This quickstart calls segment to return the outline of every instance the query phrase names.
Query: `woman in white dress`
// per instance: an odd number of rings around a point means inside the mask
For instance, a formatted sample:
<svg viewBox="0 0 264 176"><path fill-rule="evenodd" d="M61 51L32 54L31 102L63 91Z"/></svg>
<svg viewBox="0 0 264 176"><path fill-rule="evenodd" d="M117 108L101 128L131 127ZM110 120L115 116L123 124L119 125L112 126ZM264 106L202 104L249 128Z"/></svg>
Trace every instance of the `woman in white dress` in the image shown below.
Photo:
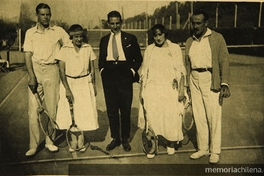
<svg viewBox="0 0 264 176"><path fill-rule="evenodd" d="M96 105L96 94L95 79L94 60L97 58L91 46L83 42L83 29L80 25L76 24L70 27L69 32L71 42L70 42L63 46L56 57L59 63L59 67L61 80L60 91L60 99L58 104L58 108L56 121L61 129L68 129L72 122L70 113L69 102L73 103L75 123L76 123L78 127L84 131L95 130L99 127L98 123L98 119Z"/></svg>
<svg viewBox="0 0 264 176"><path fill-rule="evenodd" d="M147 115L148 125L152 128L156 135L161 135L168 141L167 151L169 155L175 154L174 144L182 140L183 139L182 128L182 115L184 107L183 101L185 97L182 90L180 94L178 85L182 76L185 80L186 73L183 61L182 53L180 47L166 38L165 27L159 23L150 28L153 35L154 43L148 46L145 51L143 63L141 69L141 91L140 96L144 101L144 105ZM147 154L147 158L153 158L156 154L151 153ZM139 122L143 120L139 118ZM142 118L142 115L138 116ZM183 85L181 89L183 89Z"/></svg>

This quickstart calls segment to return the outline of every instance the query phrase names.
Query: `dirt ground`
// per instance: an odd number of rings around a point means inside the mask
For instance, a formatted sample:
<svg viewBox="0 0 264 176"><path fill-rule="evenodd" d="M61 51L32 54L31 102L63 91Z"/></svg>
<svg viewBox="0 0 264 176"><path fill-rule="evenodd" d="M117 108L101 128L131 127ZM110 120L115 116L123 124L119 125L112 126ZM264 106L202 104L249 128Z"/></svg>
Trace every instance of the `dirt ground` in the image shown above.
<svg viewBox="0 0 264 176"><path fill-rule="evenodd" d="M262 169L262 175L264 168L264 121L263 117L264 111L264 93L263 89L264 85L264 59L260 57L230 54L230 69L231 75L230 86L232 94L230 98L224 100L223 110L222 131L222 152L219 164L211 166L208 162L208 157L204 157L198 160L190 160L189 157L191 153L195 151L195 130L192 129L189 133L191 140L187 145L178 146L176 154L172 156L168 156L164 147L160 144L158 155L153 159L147 159L141 148L141 137L142 129L137 128L138 98L139 86L135 82L134 87L134 97L132 107L131 122L131 138L130 138L132 149L130 152L125 152L122 147L118 147L112 151L107 155L99 151L92 150L89 147L85 153L69 153L68 147L63 147L56 153L51 153L46 150L42 143L38 152L33 158L25 158L25 153L28 149L28 143L29 139L28 132L27 97L27 73L24 69L23 64L11 64L11 71L7 73L0 72L0 153L0 175L111 175L206 175L205 168L210 167L217 167L232 168L236 167L253 168L257 167ZM104 149L111 139L109 132L108 122L101 82L98 70L96 70L97 75L96 79L98 95L97 96L97 106L99 118L99 130L84 133L92 144ZM246 168L242 175L248 174Z"/></svg>

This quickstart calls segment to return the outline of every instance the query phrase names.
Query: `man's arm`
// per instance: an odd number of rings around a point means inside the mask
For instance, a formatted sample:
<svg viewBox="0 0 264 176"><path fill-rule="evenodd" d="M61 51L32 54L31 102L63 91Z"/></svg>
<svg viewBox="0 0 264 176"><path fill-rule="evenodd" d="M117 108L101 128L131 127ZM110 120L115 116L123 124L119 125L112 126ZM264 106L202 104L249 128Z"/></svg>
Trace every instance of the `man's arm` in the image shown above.
<svg viewBox="0 0 264 176"><path fill-rule="evenodd" d="M140 47L138 43L137 39L134 35L132 40L133 50L133 58L134 60L132 68L135 72L137 72L141 65L143 60L141 53Z"/></svg>
<svg viewBox="0 0 264 176"><path fill-rule="evenodd" d="M228 98L231 94L228 83L229 81L229 55L226 43L223 37L221 35L220 49L221 47L220 58L220 62L219 60L220 66L219 70L220 68L221 83L221 87L220 96L224 98Z"/></svg>
<svg viewBox="0 0 264 176"><path fill-rule="evenodd" d="M228 84L229 82L229 55L226 43L223 37L221 36L219 44L220 49L219 54L219 66L221 79L221 83L223 83Z"/></svg>
<svg viewBox="0 0 264 176"><path fill-rule="evenodd" d="M67 32L62 28L60 28L60 32L61 36L60 45L62 46L71 41L70 40L69 38L70 38Z"/></svg>
<svg viewBox="0 0 264 176"><path fill-rule="evenodd" d="M32 61L32 54L33 56L32 52L26 51L25 54L25 62L29 77L28 85L30 89L33 92L31 93L36 93L37 91L37 87L38 85L35 73L34 73Z"/></svg>
<svg viewBox="0 0 264 176"><path fill-rule="evenodd" d="M106 40L105 42L104 38L101 38L99 48L99 58L98 63L100 74L101 72L104 67L106 60L106 55L107 49L105 48L108 48L104 45L106 45Z"/></svg>

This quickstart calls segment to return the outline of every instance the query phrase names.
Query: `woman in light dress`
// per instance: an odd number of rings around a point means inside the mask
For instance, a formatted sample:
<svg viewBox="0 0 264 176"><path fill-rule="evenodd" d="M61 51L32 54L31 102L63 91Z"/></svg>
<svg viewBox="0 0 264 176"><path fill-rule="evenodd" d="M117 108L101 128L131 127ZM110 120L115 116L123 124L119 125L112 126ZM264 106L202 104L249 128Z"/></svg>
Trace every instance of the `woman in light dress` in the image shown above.
<svg viewBox="0 0 264 176"><path fill-rule="evenodd" d="M144 101L144 105L147 116L148 124L153 130L156 135L162 135L167 141L167 152L170 156L175 153L175 143L180 141L183 139L182 128L182 115L184 108L183 100L185 99L184 90L184 86L179 86L180 80L181 78L185 79L186 72L184 67L182 53L180 47L176 44L167 39L167 34L164 26L160 24L156 24L151 29L154 41L154 43L148 46L145 51L143 63L141 69L141 89L140 96ZM142 116L142 111L139 111L139 126L141 127L145 126L141 123L145 123ZM151 153L147 154L147 158L153 158L156 153Z"/></svg>
<svg viewBox="0 0 264 176"><path fill-rule="evenodd" d="M82 27L76 23L70 27L69 32L70 37L71 41L62 47L56 58L58 60L61 80L60 91L60 99L58 105L58 109L56 121L61 129L68 129L72 122L70 113L69 102L73 103L74 115L76 125L83 131L95 130L99 127L98 123L98 119L96 105L96 94L95 79L94 60L97 58L92 48L89 44L83 42L84 36L84 32Z"/></svg>

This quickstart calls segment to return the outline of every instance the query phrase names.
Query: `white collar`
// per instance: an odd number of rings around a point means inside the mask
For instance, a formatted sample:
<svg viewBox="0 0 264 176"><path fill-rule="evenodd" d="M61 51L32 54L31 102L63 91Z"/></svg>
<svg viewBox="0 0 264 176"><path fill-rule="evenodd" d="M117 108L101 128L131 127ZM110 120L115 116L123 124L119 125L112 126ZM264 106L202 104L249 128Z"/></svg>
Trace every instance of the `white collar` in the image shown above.
<svg viewBox="0 0 264 176"><path fill-rule="evenodd" d="M208 27L206 33L200 38L204 38L210 36L212 32ZM193 37L193 38L197 40L198 40L194 34Z"/></svg>

